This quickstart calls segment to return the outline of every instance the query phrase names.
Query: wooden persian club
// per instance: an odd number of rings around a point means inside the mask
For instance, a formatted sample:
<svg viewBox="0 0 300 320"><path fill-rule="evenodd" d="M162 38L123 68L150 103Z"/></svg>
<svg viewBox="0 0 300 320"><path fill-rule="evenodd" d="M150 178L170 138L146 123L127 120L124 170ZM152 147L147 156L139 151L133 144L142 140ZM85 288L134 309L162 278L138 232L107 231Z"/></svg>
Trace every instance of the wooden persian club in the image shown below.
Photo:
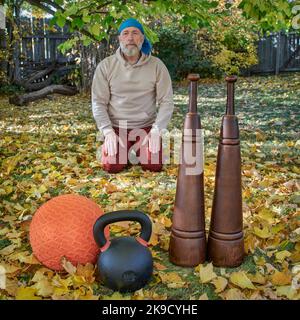
<svg viewBox="0 0 300 320"><path fill-rule="evenodd" d="M234 104L234 84L238 78L234 76L230 76L225 79L227 83L227 99L226 114L223 116L222 121L218 151L215 181L215 185L210 228L208 239L208 258L215 266L224 267L234 267L238 266L243 262L244 254L243 224L242 201L241 174L241 159L238 120L235 115Z"/></svg>
<svg viewBox="0 0 300 320"><path fill-rule="evenodd" d="M200 116L197 112L197 87L199 78L199 74L191 74L187 77L190 82L189 93L189 108L185 118L184 127L182 138L181 159L179 167L177 182L174 211L172 219L172 225L169 250L169 258L172 263L181 266L192 267L204 262L206 255L206 245L204 207L204 186L203 163L203 141L202 137Z"/></svg>

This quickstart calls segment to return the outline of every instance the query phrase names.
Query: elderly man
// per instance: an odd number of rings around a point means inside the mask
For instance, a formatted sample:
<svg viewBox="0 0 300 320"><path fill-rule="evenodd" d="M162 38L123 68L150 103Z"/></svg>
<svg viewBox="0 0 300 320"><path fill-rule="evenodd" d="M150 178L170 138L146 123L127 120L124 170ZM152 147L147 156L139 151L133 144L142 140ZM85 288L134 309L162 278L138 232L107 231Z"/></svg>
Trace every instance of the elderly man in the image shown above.
<svg viewBox="0 0 300 320"><path fill-rule="evenodd" d="M161 60L151 55L151 45L144 33L143 27L137 20L130 18L122 23L119 28L119 47L114 55L107 57L98 64L94 76L92 86L92 112L98 128L104 134L104 143L102 147L102 161L104 170L113 173L119 172L125 168L128 163L128 154L132 147L135 151L143 170L160 171L162 167L162 154L161 131L166 128L172 116L174 105L171 79L167 68Z"/></svg>

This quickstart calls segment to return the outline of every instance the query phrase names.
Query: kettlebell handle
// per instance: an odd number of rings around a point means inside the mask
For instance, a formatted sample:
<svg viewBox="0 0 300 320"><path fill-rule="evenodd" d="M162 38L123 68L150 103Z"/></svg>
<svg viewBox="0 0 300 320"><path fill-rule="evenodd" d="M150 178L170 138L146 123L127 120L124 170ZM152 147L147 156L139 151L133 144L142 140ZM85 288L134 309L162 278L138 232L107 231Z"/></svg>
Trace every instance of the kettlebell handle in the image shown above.
<svg viewBox="0 0 300 320"><path fill-rule="evenodd" d="M141 231L140 238L147 243L150 239L152 231L152 224L150 218L144 213L140 211L136 210L117 210L119 211L109 212L99 217L96 221L93 228L93 232L94 238L98 246L102 248L107 244L108 240L105 236L104 231L105 227L109 224L122 221L135 221L140 223L141 227Z"/></svg>

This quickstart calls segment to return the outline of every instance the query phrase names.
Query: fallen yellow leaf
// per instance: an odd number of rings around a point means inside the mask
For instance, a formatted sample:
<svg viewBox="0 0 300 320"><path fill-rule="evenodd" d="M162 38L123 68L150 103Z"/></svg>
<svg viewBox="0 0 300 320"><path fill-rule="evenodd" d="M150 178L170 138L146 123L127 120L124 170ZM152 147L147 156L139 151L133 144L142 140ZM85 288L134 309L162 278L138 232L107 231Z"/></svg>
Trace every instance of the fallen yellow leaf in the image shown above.
<svg viewBox="0 0 300 320"><path fill-rule="evenodd" d="M168 287L176 288L180 288L184 286L186 284L176 272L167 272L165 273L159 272L159 275L163 283L167 284Z"/></svg>
<svg viewBox="0 0 300 320"><path fill-rule="evenodd" d="M248 277L252 282L260 284L264 284L266 283L266 279L261 273L257 272L253 275L254 274L247 274Z"/></svg>
<svg viewBox="0 0 300 320"><path fill-rule="evenodd" d="M250 252L253 253L259 242L259 240L253 234L249 233L245 238L244 242L245 252L248 253Z"/></svg>
<svg viewBox="0 0 300 320"><path fill-rule="evenodd" d="M246 299L245 295L238 289L236 288L231 288L220 294L221 297L226 300L242 300Z"/></svg>
<svg viewBox="0 0 300 320"><path fill-rule="evenodd" d="M291 283L292 277L291 275L285 272L274 271L276 272L270 276L270 281L271 279L272 284L277 286L277 285L281 286L283 285L287 285Z"/></svg>
<svg viewBox="0 0 300 320"><path fill-rule="evenodd" d="M149 205L150 213L156 212L159 212L160 210L159 204L155 201L153 201L152 203L151 201L150 207Z"/></svg>
<svg viewBox="0 0 300 320"><path fill-rule="evenodd" d="M275 254L276 260L282 263L286 258L291 256L291 252L290 252L286 250L282 250L284 251L280 251Z"/></svg>
<svg viewBox="0 0 300 320"><path fill-rule="evenodd" d="M289 257L291 261L291 262L296 263L294 262L299 262L300 260L300 252L296 251L297 252L293 252L291 256Z"/></svg>
<svg viewBox="0 0 300 320"><path fill-rule="evenodd" d="M274 217L275 213L271 211L271 210L267 208L264 208L262 209L258 212L257 217L262 220L264 220L270 224L272 224L276 222L276 219Z"/></svg>
<svg viewBox="0 0 300 320"><path fill-rule="evenodd" d="M272 234L266 226L264 227L262 228L264 229L259 229L258 227L254 227L254 234L261 238L265 239L271 237L272 235Z"/></svg>
<svg viewBox="0 0 300 320"><path fill-rule="evenodd" d="M206 283L211 281L213 279L217 277L217 275L213 270L213 265L212 263L208 263L205 267L202 263L199 267L199 272L200 280L202 283Z"/></svg>
<svg viewBox="0 0 300 320"><path fill-rule="evenodd" d="M77 267L76 275L81 276L85 279L86 283L93 283L95 279L94 274L95 270L95 266L93 264L89 263L88 263L84 265L79 264Z"/></svg>
<svg viewBox="0 0 300 320"><path fill-rule="evenodd" d="M72 275L75 274L76 270L76 267L69 261L63 256L61 259L61 264L65 271L66 271L70 274Z"/></svg>
<svg viewBox="0 0 300 320"><path fill-rule="evenodd" d="M259 266L264 266L266 262L265 258L262 256L258 256L260 257L254 257L255 264Z"/></svg>
<svg viewBox="0 0 300 320"><path fill-rule="evenodd" d="M6 174L9 175L15 168L20 160L21 160L25 157L22 155L17 155L7 158L3 163L3 170L6 166Z"/></svg>
<svg viewBox="0 0 300 320"><path fill-rule="evenodd" d="M6 277L5 290L9 295L14 296L16 295L17 291L19 288L18 280L14 278L13 279L7 278Z"/></svg>
<svg viewBox="0 0 300 320"><path fill-rule="evenodd" d="M154 262L154 267L155 269L160 271L168 269L167 268L167 267L157 262Z"/></svg>
<svg viewBox="0 0 300 320"><path fill-rule="evenodd" d="M158 235L153 232L150 239L148 243L150 244L148 245L156 246L159 242Z"/></svg>
<svg viewBox="0 0 300 320"><path fill-rule="evenodd" d="M7 246L0 250L0 255L9 255L16 249L16 245L15 244L11 244Z"/></svg>
<svg viewBox="0 0 300 320"><path fill-rule="evenodd" d="M230 276L230 282L238 286L243 289L247 288L250 289L255 289L255 287L250 280L247 275L244 271L240 271L238 272L233 272Z"/></svg>
<svg viewBox="0 0 300 320"><path fill-rule="evenodd" d="M35 293L37 292L37 289L32 287L21 287L17 289L16 298L16 300L40 300L43 298L36 296L35 297Z"/></svg>
<svg viewBox="0 0 300 320"><path fill-rule="evenodd" d="M272 234L276 234L281 231L285 229L286 228L285 224L281 223L279 223L271 227L271 232Z"/></svg>
<svg viewBox="0 0 300 320"><path fill-rule="evenodd" d="M118 189L114 184L108 183L105 187L106 190L108 194L114 193L114 192L118 191Z"/></svg>
<svg viewBox="0 0 300 320"><path fill-rule="evenodd" d="M35 272L35 273L32 279L30 280L33 282L37 282L43 279L50 279L53 275L54 271L51 270L43 267L39 269ZM49 275L45 275L46 272Z"/></svg>
<svg viewBox="0 0 300 320"><path fill-rule="evenodd" d="M13 206L16 210L20 211L27 210L25 208L18 203Z"/></svg>
<svg viewBox="0 0 300 320"><path fill-rule="evenodd" d="M254 291L250 296L248 299L251 300L264 300L267 298L265 298L261 295L260 291Z"/></svg>
<svg viewBox="0 0 300 320"><path fill-rule="evenodd" d="M212 282L216 288L215 292L218 293L223 292L226 287L228 283L228 280L225 278L218 276L218 277L212 280Z"/></svg>
<svg viewBox="0 0 300 320"><path fill-rule="evenodd" d="M32 287L33 288L37 289L37 294L44 297L48 297L52 295L54 291L54 289L51 283L48 279L44 278L35 283Z"/></svg>
<svg viewBox="0 0 300 320"><path fill-rule="evenodd" d="M294 289L290 286L280 286L276 288L276 294L279 296L285 296L289 299L291 300L300 297L296 297L297 293L297 290Z"/></svg>
<svg viewBox="0 0 300 320"><path fill-rule="evenodd" d="M172 226L172 222L171 219L170 219L164 215L160 215L158 218L158 221L163 224L166 228L168 228Z"/></svg>
<svg viewBox="0 0 300 320"><path fill-rule="evenodd" d="M199 298L199 300L209 300L209 299L206 293L202 294Z"/></svg>
<svg viewBox="0 0 300 320"><path fill-rule="evenodd" d="M256 139L258 141L265 141L266 139L266 137L263 131L260 130L258 131L259 130L255 131Z"/></svg>
<svg viewBox="0 0 300 320"><path fill-rule="evenodd" d="M73 287L76 288L80 288L81 286L86 284L86 281L84 277L83 276L73 275L72 278Z"/></svg>
<svg viewBox="0 0 300 320"><path fill-rule="evenodd" d="M99 300L99 296L94 295L92 292L89 292L82 295L83 294L81 294L78 299L81 300Z"/></svg>
<svg viewBox="0 0 300 320"><path fill-rule="evenodd" d="M0 265L0 289L6 289L6 268L5 270L4 266Z"/></svg>
<svg viewBox="0 0 300 320"><path fill-rule="evenodd" d="M69 185L73 185L74 186L78 184L78 180L70 177L71 178L67 178L66 180L66 184Z"/></svg>
<svg viewBox="0 0 300 320"><path fill-rule="evenodd" d="M1 229L0 230L0 236L2 236L10 232L11 230L6 227Z"/></svg>
<svg viewBox="0 0 300 320"><path fill-rule="evenodd" d="M40 262L35 258L33 254L31 254L27 251L22 251L24 252L19 252L15 253L12 255L10 257L11 260L17 260L24 263L31 264L40 264Z"/></svg>
<svg viewBox="0 0 300 320"><path fill-rule="evenodd" d="M5 269L5 273L8 274L13 274L18 271L21 270L22 270L22 268L18 266L16 266L12 264L1 262L0 267L1 269L1 267Z"/></svg>
<svg viewBox="0 0 300 320"><path fill-rule="evenodd" d="M57 274L52 278L51 283L54 288L54 294L59 296L70 293L69 292L69 288L73 283L71 276L65 279L61 279L59 275Z"/></svg>

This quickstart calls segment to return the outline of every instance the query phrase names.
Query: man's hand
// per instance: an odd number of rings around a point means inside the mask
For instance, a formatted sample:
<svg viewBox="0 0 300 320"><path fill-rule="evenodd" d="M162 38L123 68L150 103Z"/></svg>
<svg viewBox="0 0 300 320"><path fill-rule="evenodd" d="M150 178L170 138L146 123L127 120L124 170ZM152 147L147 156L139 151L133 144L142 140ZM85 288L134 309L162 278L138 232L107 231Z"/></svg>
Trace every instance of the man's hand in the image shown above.
<svg viewBox="0 0 300 320"><path fill-rule="evenodd" d="M143 145L145 145L148 141L149 143L149 151L152 153L158 153L160 150L160 133L158 128L153 126L149 133L144 140L142 144Z"/></svg>
<svg viewBox="0 0 300 320"><path fill-rule="evenodd" d="M119 142L122 147L125 148L125 146L123 142L113 130L111 131L109 131L105 136L104 146L105 150L109 157L110 156L115 156L117 153L117 142Z"/></svg>

